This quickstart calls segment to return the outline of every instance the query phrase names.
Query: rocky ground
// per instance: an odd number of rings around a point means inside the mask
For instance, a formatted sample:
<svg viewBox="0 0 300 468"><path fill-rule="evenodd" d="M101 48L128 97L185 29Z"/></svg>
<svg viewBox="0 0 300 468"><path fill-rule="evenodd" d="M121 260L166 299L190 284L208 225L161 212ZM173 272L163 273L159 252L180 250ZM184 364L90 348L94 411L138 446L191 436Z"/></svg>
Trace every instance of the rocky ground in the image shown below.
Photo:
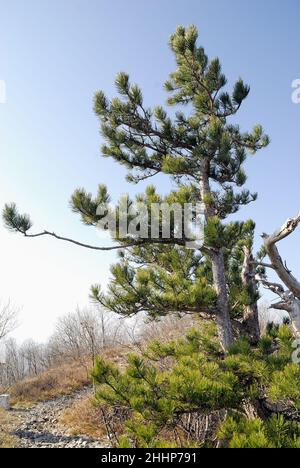
<svg viewBox="0 0 300 468"><path fill-rule="evenodd" d="M14 419L19 421L13 434L20 440L20 448L103 448L108 447L108 441L97 441L85 436L74 436L65 428L59 424L59 418L61 413L73 404L76 400L86 396L90 389L85 389L71 396L64 396L48 402L42 402L31 408L19 409L11 410L14 414Z"/></svg>

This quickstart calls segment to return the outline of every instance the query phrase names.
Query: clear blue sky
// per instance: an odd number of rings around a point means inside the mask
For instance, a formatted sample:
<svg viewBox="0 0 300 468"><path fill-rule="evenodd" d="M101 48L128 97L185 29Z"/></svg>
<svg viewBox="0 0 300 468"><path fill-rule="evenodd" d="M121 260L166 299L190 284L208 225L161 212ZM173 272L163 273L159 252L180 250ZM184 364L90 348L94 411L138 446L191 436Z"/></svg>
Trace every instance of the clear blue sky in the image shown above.
<svg viewBox="0 0 300 468"><path fill-rule="evenodd" d="M291 82L300 77L299 42L300 4L298 0L277 1L271 0L190 0L114 1L90 0L0 0L0 80L5 80L7 87L7 103L0 106L0 206L9 201L16 201L22 211L30 212L37 228L45 228L86 241L101 242L96 232L81 225L76 216L70 212L68 204L71 193L78 185L94 191L99 182L107 184L115 199L121 193L143 189L126 185L124 170L111 161L100 157L101 138L98 129L98 123L92 111L92 101L95 90L101 88L111 96L115 93L113 83L116 73L121 70L128 71L133 81L140 83L148 105L164 103L165 96L161 85L175 66L168 46L168 38L178 24L196 24L200 32L200 40L209 55L220 57L226 74L231 81L241 76L251 85L252 92L239 117L242 128L248 129L256 123L262 123L272 139L270 147L248 162L249 187L259 192L259 202L239 213L242 218L253 217L257 222L257 233L272 230L300 209L299 190L299 137L300 107L291 102ZM114 254L94 253L58 243L50 239L30 241L8 233L0 226L0 270L1 280L0 299L10 298L22 308L22 325L15 336L43 340L51 333L56 317L88 302L89 287L93 283L107 284L110 264L115 260ZM282 252L295 272L300 275L299 232L282 245Z"/></svg>

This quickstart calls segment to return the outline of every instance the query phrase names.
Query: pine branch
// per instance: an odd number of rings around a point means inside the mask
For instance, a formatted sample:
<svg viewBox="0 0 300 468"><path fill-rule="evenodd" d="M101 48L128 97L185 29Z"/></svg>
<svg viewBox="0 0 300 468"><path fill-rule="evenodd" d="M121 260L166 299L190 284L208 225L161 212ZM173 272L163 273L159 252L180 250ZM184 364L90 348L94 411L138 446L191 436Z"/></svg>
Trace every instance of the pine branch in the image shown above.
<svg viewBox="0 0 300 468"><path fill-rule="evenodd" d="M156 245L154 244L161 245L185 245L184 240L176 239L145 239L138 241L134 241L122 244L123 245L108 247L103 247L82 243L73 239L68 238L60 236L52 232L44 231L36 234L32 234L22 233L26 238L36 238L44 236L50 236L55 238L55 239L63 241L74 244L81 247L93 250L102 251L110 251L122 249L132 247L138 247L146 245Z"/></svg>

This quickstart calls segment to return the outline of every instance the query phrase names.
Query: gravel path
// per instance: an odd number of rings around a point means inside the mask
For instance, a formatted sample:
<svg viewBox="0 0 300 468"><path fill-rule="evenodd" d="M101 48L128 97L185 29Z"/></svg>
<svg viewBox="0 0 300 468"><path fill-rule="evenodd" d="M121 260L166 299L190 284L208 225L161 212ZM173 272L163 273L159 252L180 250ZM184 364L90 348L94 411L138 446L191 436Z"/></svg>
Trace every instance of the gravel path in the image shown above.
<svg viewBox="0 0 300 468"><path fill-rule="evenodd" d="M64 396L51 401L40 403L31 408L23 410L13 410L20 422L20 424L14 432L15 436L20 439L20 448L103 448L108 446L107 442L103 442L97 441L85 436L73 436L68 433L67 429L60 426L58 421L60 414L77 400L87 395L90 390L86 389L71 396Z"/></svg>

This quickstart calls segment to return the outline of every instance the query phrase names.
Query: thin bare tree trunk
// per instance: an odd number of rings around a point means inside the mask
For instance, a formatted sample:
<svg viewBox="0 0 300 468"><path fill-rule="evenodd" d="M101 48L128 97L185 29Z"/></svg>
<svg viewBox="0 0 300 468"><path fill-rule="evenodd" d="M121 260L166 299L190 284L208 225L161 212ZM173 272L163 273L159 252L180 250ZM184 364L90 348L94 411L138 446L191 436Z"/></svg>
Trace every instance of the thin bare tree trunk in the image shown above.
<svg viewBox="0 0 300 468"><path fill-rule="evenodd" d="M283 262L278 250L276 244L290 235L295 231L298 226L300 222L300 214L294 218L287 220L285 224L278 230L271 235L264 234L263 237L265 245L266 250L271 262L279 277L291 292L300 300L300 283L291 273Z"/></svg>
<svg viewBox="0 0 300 468"><path fill-rule="evenodd" d="M259 314L258 309L257 299L255 297L244 309L243 321L243 325L248 336L250 338L251 344L257 344L260 338ZM244 261L242 273L242 281L244 286L248 289L249 293L255 296L258 291L258 285L255 276L255 267L253 255L249 247L245 246L244 249Z"/></svg>
<svg viewBox="0 0 300 468"><path fill-rule="evenodd" d="M287 291L280 285L263 281L263 284L277 294L281 298L280 302L271 307L278 310L284 310L289 313L293 328L296 335L300 337L300 282L296 279L283 261L280 255L276 244L290 235L296 230L300 222L300 214L299 214L293 218L287 220L281 228L276 231L271 235L263 234L264 243L267 254L271 262L271 266L276 272L278 276L288 289Z"/></svg>
<svg viewBox="0 0 300 468"><path fill-rule="evenodd" d="M278 303L272 305L272 308L276 310L282 310L286 311L289 315L291 322L292 327L294 334L298 337L300 337L300 301L287 291L285 291L281 296L282 300Z"/></svg>
<svg viewBox="0 0 300 468"><path fill-rule="evenodd" d="M292 325L294 332L297 337L300 337L300 302L298 299L294 299L290 304L289 313L291 319Z"/></svg>

